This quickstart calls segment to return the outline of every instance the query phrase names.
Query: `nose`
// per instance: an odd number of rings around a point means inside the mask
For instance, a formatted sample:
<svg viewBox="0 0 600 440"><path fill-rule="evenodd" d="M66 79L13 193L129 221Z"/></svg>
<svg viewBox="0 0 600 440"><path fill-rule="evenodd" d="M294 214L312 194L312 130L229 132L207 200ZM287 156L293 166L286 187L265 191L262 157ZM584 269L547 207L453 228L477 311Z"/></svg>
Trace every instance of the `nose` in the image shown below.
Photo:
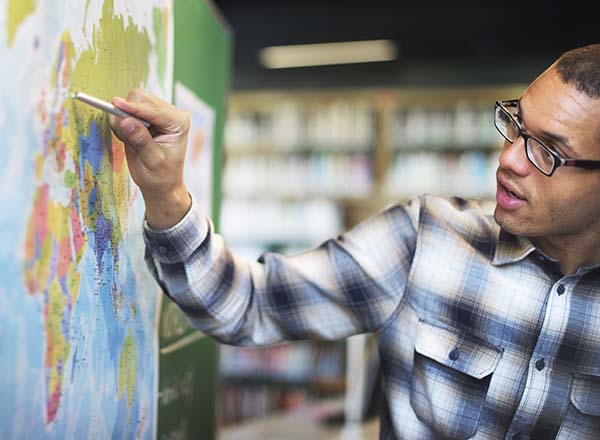
<svg viewBox="0 0 600 440"><path fill-rule="evenodd" d="M525 146L525 141L521 135L511 144L508 140L504 142L504 147L499 159L499 167L510 171L517 175L524 177L528 175L532 167L526 155Z"/></svg>

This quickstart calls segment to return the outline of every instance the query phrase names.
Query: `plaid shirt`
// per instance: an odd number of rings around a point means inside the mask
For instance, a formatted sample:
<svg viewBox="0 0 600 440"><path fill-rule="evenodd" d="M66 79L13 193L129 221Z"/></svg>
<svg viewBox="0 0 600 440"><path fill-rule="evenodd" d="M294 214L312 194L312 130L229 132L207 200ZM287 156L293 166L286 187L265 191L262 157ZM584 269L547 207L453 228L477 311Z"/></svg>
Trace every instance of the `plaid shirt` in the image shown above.
<svg viewBox="0 0 600 440"><path fill-rule="evenodd" d="M153 231L146 227L147 261L156 278L198 328L225 343L240 345L263 345L299 339L333 340L364 332L372 332L377 339L385 397L381 415L381 439L477 438L600 439L600 277L597 268L585 267L566 277L559 272L557 263L542 255L529 240L507 234L474 203L461 200L423 196L404 205L397 205L368 220L334 240L329 240L314 250L293 256L266 253L256 262L243 261L230 252L195 205L179 224L165 231Z"/></svg>

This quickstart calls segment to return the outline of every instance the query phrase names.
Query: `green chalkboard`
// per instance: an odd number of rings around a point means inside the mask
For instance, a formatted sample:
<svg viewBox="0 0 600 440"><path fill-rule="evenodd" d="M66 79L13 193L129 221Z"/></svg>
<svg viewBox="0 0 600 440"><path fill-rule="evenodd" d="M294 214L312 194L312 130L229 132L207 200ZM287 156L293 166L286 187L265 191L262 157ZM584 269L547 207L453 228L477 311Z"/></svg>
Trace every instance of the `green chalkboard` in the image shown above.
<svg viewBox="0 0 600 440"><path fill-rule="evenodd" d="M159 330L159 356L158 439L215 439L215 395L217 379L218 348L216 342L193 329L178 307L165 296L162 303ZM223 157L223 132L226 114L226 102L230 79L232 44L232 35L219 13L210 2L199 0L174 0L174 83L181 83L214 110L214 122L212 162L212 218L218 231L221 205L221 176Z"/></svg>

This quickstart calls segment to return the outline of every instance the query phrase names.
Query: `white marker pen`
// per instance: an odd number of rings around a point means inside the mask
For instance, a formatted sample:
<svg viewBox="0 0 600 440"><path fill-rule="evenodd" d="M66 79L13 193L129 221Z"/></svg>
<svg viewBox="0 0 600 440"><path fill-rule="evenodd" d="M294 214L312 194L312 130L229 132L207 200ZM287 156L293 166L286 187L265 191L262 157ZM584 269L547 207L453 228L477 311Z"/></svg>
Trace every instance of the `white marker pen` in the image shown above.
<svg viewBox="0 0 600 440"><path fill-rule="evenodd" d="M123 118L127 117L131 117L138 120L148 128L152 125L148 122L131 114L124 111L116 107L110 103L82 92L77 92L73 94L73 98L77 99L83 102L96 108L107 112L119 117Z"/></svg>

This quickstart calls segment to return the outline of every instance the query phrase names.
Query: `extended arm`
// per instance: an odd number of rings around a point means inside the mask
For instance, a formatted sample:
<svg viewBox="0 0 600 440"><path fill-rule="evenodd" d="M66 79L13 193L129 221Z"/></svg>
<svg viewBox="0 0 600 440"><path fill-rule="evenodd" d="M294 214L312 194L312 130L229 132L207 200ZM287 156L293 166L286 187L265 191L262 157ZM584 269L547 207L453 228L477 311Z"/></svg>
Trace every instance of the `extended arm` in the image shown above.
<svg viewBox="0 0 600 440"><path fill-rule="evenodd" d="M237 257L226 248L223 238L214 233L211 223L191 200L183 181L183 169L189 122L188 114L141 90L133 90L126 100L115 98L113 104L132 114L150 122L153 126L150 130L133 118L111 119L111 125L116 134L125 144L129 169L133 179L140 188L146 204L146 224L147 262L158 281L200 330L228 343L265 345L291 339L340 339L352 334L377 330L392 316L402 299L416 244L417 204L395 207L367 221L337 239L328 241L316 249L299 255L287 257L272 253L265 254L257 261L245 261Z"/></svg>

